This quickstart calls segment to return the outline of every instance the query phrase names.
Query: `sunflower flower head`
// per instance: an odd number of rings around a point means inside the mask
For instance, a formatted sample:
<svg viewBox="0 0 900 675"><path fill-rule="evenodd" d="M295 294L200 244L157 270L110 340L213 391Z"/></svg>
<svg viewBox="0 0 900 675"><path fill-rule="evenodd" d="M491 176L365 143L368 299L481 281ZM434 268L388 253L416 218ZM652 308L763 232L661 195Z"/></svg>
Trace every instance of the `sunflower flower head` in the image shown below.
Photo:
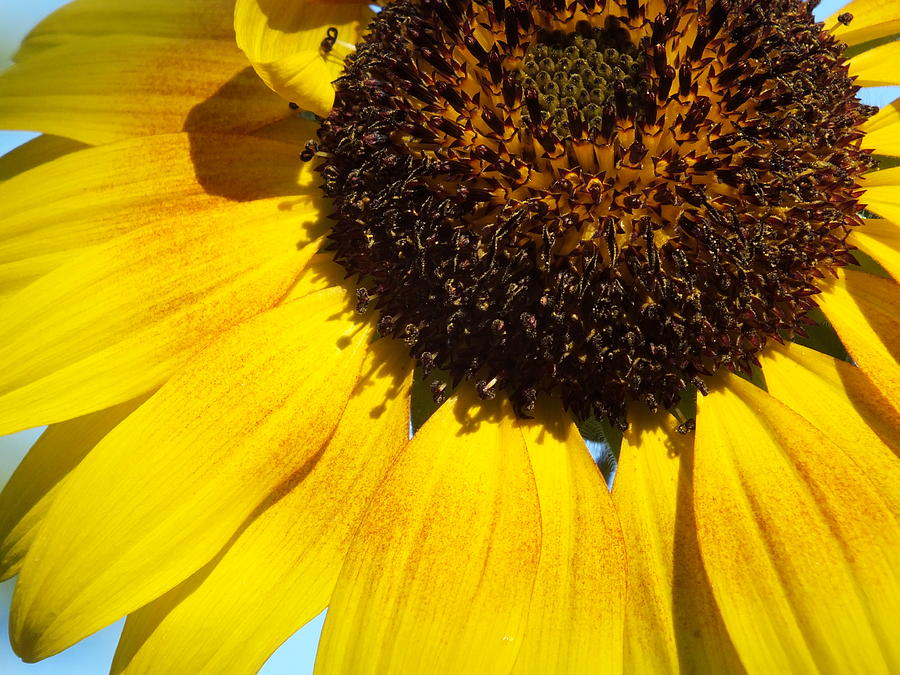
<svg viewBox="0 0 900 675"><path fill-rule="evenodd" d="M860 102L859 88L900 83L900 10L885 0L855 0L822 23L804 0L392 0L375 12L365 2L304 0L75 0L36 28L0 80L0 125L45 134L0 160L0 433L49 425L0 495L0 576L18 576L9 622L12 646L25 661L43 660L125 616L112 673L254 673L291 634L328 609L316 658L316 673L892 673L900 670L900 319L900 100L880 109Z"/></svg>
<svg viewBox="0 0 900 675"><path fill-rule="evenodd" d="M874 111L860 103L843 60L843 45L814 22L805 2L751 3L670 3L661 14L642 2L573 3L393 2L378 15L338 82L335 108L319 130L320 173L335 207L332 239L336 258L359 283L360 298L376 298L381 333L404 339L427 374L434 367L474 381L483 399L505 388L521 413L528 414L538 394L553 392L580 417L610 418L623 429L627 401L642 400L653 410L674 408L685 389L723 367L748 374L769 338L794 337L813 306L817 279L853 260L845 239L859 222L858 179L873 164L858 128Z"/></svg>

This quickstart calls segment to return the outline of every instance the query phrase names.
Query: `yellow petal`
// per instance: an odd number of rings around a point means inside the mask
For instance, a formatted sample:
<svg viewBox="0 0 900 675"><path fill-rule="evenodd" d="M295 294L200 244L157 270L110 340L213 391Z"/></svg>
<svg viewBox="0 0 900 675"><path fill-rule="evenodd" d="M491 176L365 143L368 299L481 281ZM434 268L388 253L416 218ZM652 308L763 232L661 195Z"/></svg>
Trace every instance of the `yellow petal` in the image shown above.
<svg viewBox="0 0 900 675"><path fill-rule="evenodd" d="M900 186L900 167L893 167L891 168L875 171L865 174L862 178L863 187L867 189L874 187L880 187L895 188Z"/></svg>
<svg viewBox="0 0 900 675"><path fill-rule="evenodd" d="M49 135L42 135L14 149L8 153L0 157L0 181L4 181L33 168L67 154L89 147L85 144L66 138Z"/></svg>
<svg viewBox="0 0 900 675"><path fill-rule="evenodd" d="M17 574L22 561L42 521L66 477L101 439L144 401L143 397L101 411L49 427L40 437L19 465L0 495L0 578L5 579Z"/></svg>
<svg viewBox="0 0 900 675"><path fill-rule="evenodd" d="M233 41L233 3L228 0L181 0L176 3L165 0L130 0L126 3L111 4L106 0L76 0L61 7L37 25L26 38L15 56L15 61L22 62L43 50L68 42L77 40L86 45L93 39L113 34L124 34L182 39L211 39Z"/></svg>
<svg viewBox="0 0 900 675"><path fill-rule="evenodd" d="M305 145L307 139L315 139L320 123L299 115L295 115L262 127L253 131L252 136L258 138L264 138L290 144L295 147ZM304 163L304 172L310 170L318 164L318 162ZM317 174L314 184L318 187L321 182L320 178Z"/></svg>
<svg viewBox="0 0 900 675"><path fill-rule="evenodd" d="M895 0L854 0L833 13L825 22L825 27L837 37L849 45L856 45L887 36L900 33L900 12L898 12ZM849 25L843 25L838 22L838 16L844 13L852 13L853 19Z"/></svg>
<svg viewBox="0 0 900 675"><path fill-rule="evenodd" d="M862 125L862 129L866 132L863 142L864 147L871 149L877 154L893 156L900 156L900 98L889 105L884 107Z"/></svg>
<svg viewBox="0 0 900 675"><path fill-rule="evenodd" d="M540 562L533 590L527 625L513 673L621 673L623 636L625 584L625 554L620 529L606 485L575 426L559 405L547 402L539 407L535 421L519 423L533 468L540 504L542 532Z"/></svg>
<svg viewBox="0 0 900 675"><path fill-rule="evenodd" d="M863 87L869 87L886 86L900 84L900 42L894 41L858 54L849 60L849 74L856 77L855 85ZM895 9L894 14L900 16L900 9ZM900 23L897 30L900 31Z"/></svg>
<svg viewBox="0 0 900 675"><path fill-rule="evenodd" d="M302 215L296 212L317 193L313 186L315 175L308 164L298 166L296 146L241 136L175 134L131 139L116 144L76 152L37 167L0 184L0 286L14 291L82 254L85 247L104 242L148 224L178 216L186 223L207 217L208 212L239 202L255 202L256 206L240 205L252 211L254 220L268 213L286 223L297 217L298 234L302 234Z"/></svg>
<svg viewBox="0 0 900 675"><path fill-rule="evenodd" d="M298 252L296 243L301 234L289 213L260 215L255 203L231 205L193 217L176 217L144 227L91 250L19 292L3 306L7 318L0 330L4 350L0 359L0 434L59 421L111 406L157 387L194 355L229 328L278 303L320 244L314 241Z"/></svg>
<svg viewBox="0 0 900 675"><path fill-rule="evenodd" d="M344 57L349 53L374 13L363 3L319 3L302 0L238 0L235 7L235 28L238 46L243 50L262 80L273 90L285 98L321 116L327 116L333 105L335 91L332 82L341 75ZM337 30L337 42L330 51L322 50L322 42L331 27Z"/></svg>
<svg viewBox="0 0 900 675"><path fill-rule="evenodd" d="M896 282L864 273L847 271L817 297L817 301L855 362L895 408L900 408L900 365L896 362L900 352L900 320L898 316L898 303L900 299L900 289Z"/></svg>
<svg viewBox="0 0 900 675"><path fill-rule="evenodd" d="M803 393L803 387L794 385L792 379L780 376L787 374L805 381L812 387L829 391L827 398L842 396L848 400L838 404L842 409L849 403L855 411L849 415L861 417L881 441L900 455L900 411L889 402L859 368L816 351L792 344L785 347L773 346L774 351L763 355L765 371L773 373L773 378L767 378L767 388L771 394L794 409L824 431L826 425L840 425L843 415L830 414L820 423L817 418L828 409ZM835 433L846 440L852 440L851 434L835 428ZM868 438L870 434L864 434L863 438Z"/></svg>
<svg viewBox="0 0 900 675"><path fill-rule="evenodd" d="M731 375L723 387L698 401L695 463L694 502L701 553L722 616L740 657L749 672L844 672L889 673L900 669L900 643L895 639L900 612L900 588L895 572L900 569L900 528L862 469L808 422L757 387Z"/></svg>
<svg viewBox="0 0 900 675"><path fill-rule="evenodd" d="M260 315L222 337L102 440L70 475L57 496L24 561L13 600L11 631L14 648L25 660L36 660L57 652L168 591L207 563L239 529L305 473L332 433L356 381L370 331L362 328L343 311L344 293L325 291Z"/></svg>
<svg viewBox="0 0 900 675"><path fill-rule="evenodd" d="M861 185L865 191L861 199L867 207L881 216L895 222L900 221L900 166L869 173L862 178Z"/></svg>
<svg viewBox="0 0 900 675"><path fill-rule="evenodd" d="M319 253L313 257L285 298L288 301L302 297L323 289L337 286L346 287L349 293L353 292L352 286L347 284L346 271L339 264L335 263L331 253Z"/></svg>
<svg viewBox="0 0 900 675"><path fill-rule="evenodd" d="M691 673L732 673L741 671L740 664L723 624L700 558L693 512L691 475L694 459L692 436L677 433L674 419L667 415L650 415L646 410L630 411L630 428L624 436L613 488L613 498L619 515L628 555L628 579L625 626L625 672L636 673L686 672Z"/></svg>
<svg viewBox="0 0 900 675"><path fill-rule="evenodd" d="M320 459L300 483L252 522L211 569L196 575L157 600L129 616L114 661L112 672L256 672L273 651L298 628L321 612L327 605L350 541L364 509L396 455L408 443L409 393L412 363L401 344L380 340L374 344L369 362L332 438Z"/></svg>
<svg viewBox="0 0 900 675"><path fill-rule="evenodd" d="M882 219L866 219L864 228L853 228L850 241L877 261L896 280L900 281L900 227L889 221Z"/></svg>
<svg viewBox="0 0 900 675"><path fill-rule="evenodd" d="M843 450L869 477L895 515L900 519L900 459L894 452L900 453L900 414L887 406L879 406L877 392L860 370L851 365L798 345L772 346L761 359L769 393L803 417Z"/></svg>
<svg viewBox="0 0 900 675"><path fill-rule="evenodd" d="M0 281L0 308L13 296L18 292L19 288L17 285L15 286L10 285Z"/></svg>
<svg viewBox="0 0 900 675"><path fill-rule="evenodd" d="M111 35L67 42L34 55L0 75L0 127L36 131L68 137L90 144L108 143L128 137L188 131L196 133L247 133L290 115L290 109L261 83L235 45L221 40L189 40L130 35Z"/></svg>
<svg viewBox="0 0 900 675"><path fill-rule="evenodd" d="M317 673L498 673L510 670L521 646L540 553L541 529L538 499L523 437L506 402L481 403L468 391L444 404L415 435L374 498L352 544L330 604L317 657Z"/></svg>
<svg viewBox="0 0 900 675"><path fill-rule="evenodd" d="M873 116L863 123L861 128L868 133L871 133L892 125L900 121L900 98L889 105L882 108Z"/></svg>

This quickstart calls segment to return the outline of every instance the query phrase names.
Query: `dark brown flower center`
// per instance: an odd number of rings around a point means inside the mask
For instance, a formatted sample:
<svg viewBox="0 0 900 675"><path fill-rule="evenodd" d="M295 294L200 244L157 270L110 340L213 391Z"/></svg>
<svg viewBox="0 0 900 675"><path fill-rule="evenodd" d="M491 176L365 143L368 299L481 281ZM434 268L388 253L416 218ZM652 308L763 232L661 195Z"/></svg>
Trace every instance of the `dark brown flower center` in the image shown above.
<svg viewBox="0 0 900 675"><path fill-rule="evenodd" d="M538 391L557 394L576 415L606 417L622 427L628 400L671 408L685 389L722 367L748 372L768 338L792 338L813 306L817 278L852 259L844 241L859 212L857 178L872 162L860 148L858 126L871 111L858 103L842 57L844 47L812 21L809 5L799 0L686 0L674 2L630 0L523 1L394 0L377 16L337 84L336 106L318 132L324 190L334 201L332 241L335 258L357 280L361 308L379 311L381 333L405 340L426 372L439 367L458 379L472 379L484 398L505 388L521 413L527 414Z"/></svg>

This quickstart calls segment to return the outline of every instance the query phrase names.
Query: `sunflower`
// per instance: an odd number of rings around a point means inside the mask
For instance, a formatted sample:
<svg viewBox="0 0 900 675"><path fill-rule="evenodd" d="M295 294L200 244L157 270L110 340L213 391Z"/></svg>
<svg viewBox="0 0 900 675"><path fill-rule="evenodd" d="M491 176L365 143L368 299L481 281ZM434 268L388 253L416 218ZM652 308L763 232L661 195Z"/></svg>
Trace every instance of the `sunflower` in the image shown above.
<svg viewBox="0 0 900 675"><path fill-rule="evenodd" d="M900 168L887 168L900 153L900 101L879 110L859 103L858 87L900 84L900 11L888 0L856 0L821 24L803 0L394 0L375 12L365 3L298 0L76 0L36 27L0 81L0 125L45 134L0 159L2 350L0 424L2 434L49 424L0 497L0 558L4 579L18 574L9 630L15 651L28 662L46 658L126 615L113 672L253 672L295 631L328 607L316 663L318 672L896 672L900 667L900 389L898 299L900 269ZM619 460L611 492L582 438L604 441Z"/></svg>

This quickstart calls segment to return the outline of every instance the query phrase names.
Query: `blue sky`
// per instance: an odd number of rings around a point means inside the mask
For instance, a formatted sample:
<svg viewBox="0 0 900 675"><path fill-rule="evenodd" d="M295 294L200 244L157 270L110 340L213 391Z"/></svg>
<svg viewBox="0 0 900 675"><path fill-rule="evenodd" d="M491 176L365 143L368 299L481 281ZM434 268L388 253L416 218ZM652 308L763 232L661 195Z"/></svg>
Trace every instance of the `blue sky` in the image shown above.
<svg viewBox="0 0 900 675"><path fill-rule="evenodd" d="M121 625L117 624L87 639L64 653L37 664L24 664L11 652L6 639L0 640L0 671L6 675L89 675L106 672L114 651ZM36 22L62 4L65 0L0 0L0 70L11 63L10 59L21 39ZM288 672L298 674L311 673L316 643L323 619L319 617L290 640L271 658L262 671L266 675L275 675ZM0 439L0 484L4 483L37 435L35 430ZM900 87L885 87L865 92L864 101L878 105L885 105L900 96ZM37 135L25 132L0 131L0 155ZM0 622L6 623L13 582L0 583ZM844 0L823 0L816 13L822 19L844 4Z"/></svg>

